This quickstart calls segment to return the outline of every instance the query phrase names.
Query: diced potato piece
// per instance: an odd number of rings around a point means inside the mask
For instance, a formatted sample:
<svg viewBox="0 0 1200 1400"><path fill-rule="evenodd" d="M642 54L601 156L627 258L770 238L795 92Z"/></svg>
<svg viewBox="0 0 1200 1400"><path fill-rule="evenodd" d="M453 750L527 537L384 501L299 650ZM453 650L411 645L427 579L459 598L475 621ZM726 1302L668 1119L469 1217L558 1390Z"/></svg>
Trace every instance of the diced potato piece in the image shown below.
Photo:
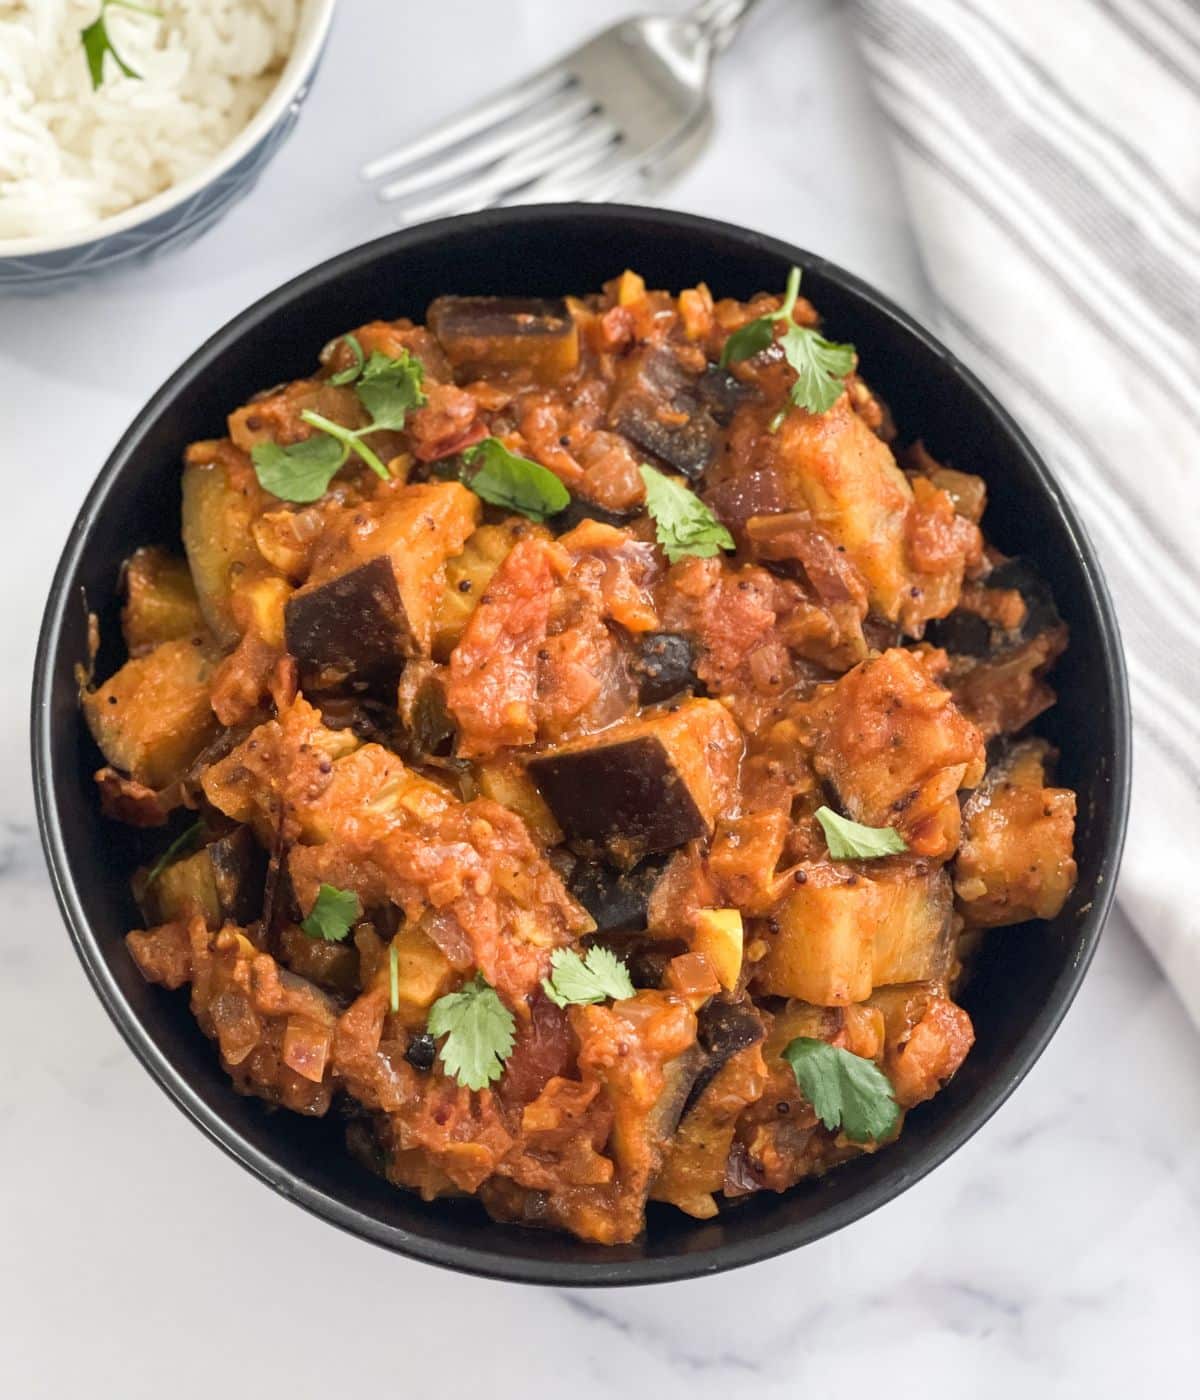
<svg viewBox="0 0 1200 1400"><path fill-rule="evenodd" d="M626 307L636 304L646 297L646 289L644 279L638 274L629 269L625 269L616 282L615 292L617 304Z"/></svg>
<svg viewBox="0 0 1200 1400"><path fill-rule="evenodd" d="M867 826L897 828L916 854L946 856L957 846L959 827L958 788L974 786L985 771L984 744L977 730L958 710L948 692L936 684L919 654L895 647L853 668L836 682L819 690L806 711L806 729L816 771L836 788L846 814Z"/></svg>
<svg viewBox="0 0 1200 1400"><path fill-rule="evenodd" d="M866 579L873 612L894 621L900 617L910 583L905 555L905 521L913 499L912 490L886 445L842 397L826 414L789 413L777 434L779 459L790 493L787 505L807 507L816 525L841 545Z"/></svg>
<svg viewBox="0 0 1200 1400"><path fill-rule="evenodd" d="M285 643L285 607L294 590L286 580L273 576L261 576L239 585L233 597L233 611L240 629L244 632L252 631L271 647L283 650Z"/></svg>
<svg viewBox="0 0 1200 1400"><path fill-rule="evenodd" d="M462 382L507 369L526 368L551 382L574 370L579 358L577 326L564 301L555 299L478 296L444 296L435 300L428 309L427 320Z"/></svg>
<svg viewBox="0 0 1200 1400"><path fill-rule="evenodd" d="M704 909L699 912L692 942L692 951L703 955L712 967L722 987L727 990L734 990L740 976L743 954L743 924L740 912L735 909Z"/></svg>
<svg viewBox="0 0 1200 1400"><path fill-rule="evenodd" d="M259 559L251 528L255 512L251 499L232 484L220 455L220 444L215 444L210 461L196 453L190 453L183 475L182 537L200 609L217 640L226 647L235 644L240 635L232 613L232 590L234 578Z"/></svg>
<svg viewBox="0 0 1200 1400"><path fill-rule="evenodd" d="M518 539L540 531L528 521L510 519L501 524L480 526L468 539L462 553L447 561L444 584L434 614L432 650L435 658L445 661L462 636L468 621L496 571Z"/></svg>
<svg viewBox="0 0 1200 1400"><path fill-rule="evenodd" d="M124 579L125 601L121 617L122 630L129 654L134 657L143 654L162 642L202 635L208 630L200 608L186 561L172 556L158 547L144 547L136 551L127 562Z"/></svg>
<svg viewBox="0 0 1200 1400"><path fill-rule="evenodd" d="M558 845L562 840L562 831L549 808L522 764L512 757L495 759L481 765L477 777L479 790L482 795L501 804L521 817L534 839L544 846Z"/></svg>
<svg viewBox="0 0 1200 1400"><path fill-rule="evenodd" d="M757 989L767 994L792 997L820 1006L841 1006L865 1000L878 985L944 977L952 953L949 880L942 868L920 876L904 866L877 879L826 865L804 866L805 882L794 889L776 914L779 930L755 973Z"/></svg>
<svg viewBox="0 0 1200 1400"><path fill-rule="evenodd" d="M90 730L109 764L149 787L160 788L178 778L219 728L210 703L210 682L215 658L210 648L197 639L163 642L144 656L132 658L104 684L81 699Z"/></svg>
<svg viewBox="0 0 1200 1400"><path fill-rule="evenodd" d="M875 883L860 875L849 885L845 873L830 866L807 866L805 883L796 887L779 908L776 917L779 929L754 975L758 993L796 998L820 1006L837 1006L865 1000L871 994L877 895Z"/></svg>
<svg viewBox="0 0 1200 1400"><path fill-rule="evenodd" d="M286 607L286 645L308 673L316 673L322 683L336 683L352 675L364 679L395 680L408 657L429 652L446 559L458 553L475 528L480 512L479 498L458 483L434 483L400 487L374 510L366 505L353 512L346 531L316 563L308 583L291 596Z"/></svg>
<svg viewBox="0 0 1200 1400"><path fill-rule="evenodd" d="M873 941L872 982L875 987L916 981L941 979L948 973L952 955L952 894L949 876L943 867L921 877L903 867L895 876L876 883L878 898Z"/></svg>
<svg viewBox="0 0 1200 1400"><path fill-rule="evenodd" d="M1073 844L1076 799L1073 791L1045 786L1048 745L1037 739L1017 745L988 773L984 782L963 805L964 835L955 864L955 891L963 917L976 926L1002 926L1034 918L1051 919L1060 912L1076 878Z"/></svg>
<svg viewBox="0 0 1200 1400"><path fill-rule="evenodd" d="M424 1031L430 1005L451 990L458 977L446 957L416 924L404 924L393 940L392 945L396 950L397 970L398 1009L395 1014L405 1028L411 1031ZM390 978L390 971L385 960L385 975Z"/></svg>
<svg viewBox="0 0 1200 1400"><path fill-rule="evenodd" d="M585 847L605 847L620 864L631 864L642 855L669 849L712 832L715 821L729 801L742 752L741 732L719 701L692 698L675 709L649 713L530 759L529 771L569 839Z"/></svg>

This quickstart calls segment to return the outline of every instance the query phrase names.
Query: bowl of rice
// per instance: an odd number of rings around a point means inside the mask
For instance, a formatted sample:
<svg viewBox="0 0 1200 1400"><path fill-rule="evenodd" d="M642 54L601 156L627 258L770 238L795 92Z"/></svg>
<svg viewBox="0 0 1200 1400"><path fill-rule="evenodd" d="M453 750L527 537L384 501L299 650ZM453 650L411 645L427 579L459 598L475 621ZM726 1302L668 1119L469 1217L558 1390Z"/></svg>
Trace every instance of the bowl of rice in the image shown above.
<svg viewBox="0 0 1200 1400"><path fill-rule="evenodd" d="M48 0L0 0L0 290L46 291L188 242L208 228L250 187L290 132L316 72L336 0Z"/></svg>

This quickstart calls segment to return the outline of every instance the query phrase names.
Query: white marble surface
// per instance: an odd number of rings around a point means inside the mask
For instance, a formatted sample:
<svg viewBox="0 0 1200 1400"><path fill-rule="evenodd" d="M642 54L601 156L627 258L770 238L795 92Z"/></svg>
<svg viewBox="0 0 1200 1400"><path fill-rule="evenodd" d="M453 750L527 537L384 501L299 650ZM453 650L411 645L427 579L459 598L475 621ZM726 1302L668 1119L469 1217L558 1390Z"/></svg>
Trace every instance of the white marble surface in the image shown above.
<svg viewBox="0 0 1200 1400"><path fill-rule="evenodd" d="M539 1291L458 1277L384 1254L306 1216L236 1168L170 1106L121 1043L84 981L52 901L34 831L26 746L27 690L38 618L57 552L94 471L147 394L203 338L247 302L305 266L387 228L353 171L390 136L453 105L497 76L538 62L626 4L444 0L435 6L345 0L319 82L295 136L249 200L195 247L145 270L41 302L0 302L0 464L8 492L6 546L0 553L0 885L5 913L0 955L0 1396L59 1400L389 1394L459 1397L805 1395L840 1390L982 1397L1195 1393L1200 1333L1200 1039L1131 931L1115 917L1079 999L1051 1048L1000 1114L946 1166L875 1216L798 1254L713 1280L606 1294ZM718 75L719 131L702 161L663 201L754 225L831 256L875 281L921 315L923 284L842 10L819 0L766 0ZM465 33L464 51L436 55Z"/></svg>

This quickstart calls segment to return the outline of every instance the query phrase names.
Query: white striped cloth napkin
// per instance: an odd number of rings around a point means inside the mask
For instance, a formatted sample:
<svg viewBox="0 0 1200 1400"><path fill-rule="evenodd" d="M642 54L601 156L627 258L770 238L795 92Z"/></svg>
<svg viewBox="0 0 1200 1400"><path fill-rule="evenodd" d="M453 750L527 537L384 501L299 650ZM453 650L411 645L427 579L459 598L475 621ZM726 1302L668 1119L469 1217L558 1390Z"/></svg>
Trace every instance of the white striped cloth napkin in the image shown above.
<svg viewBox="0 0 1200 1400"><path fill-rule="evenodd" d="M1118 897L1200 1026L1200 904L1184 875L1200 858L1200 279L1200 7L1184 0L855 0L855 25L877 98L889 124L910 214L938 309L938 330L1021 420L1079 506L1102 558L1118 609L1129 665L1135 724L1133 808Z"/></svg>

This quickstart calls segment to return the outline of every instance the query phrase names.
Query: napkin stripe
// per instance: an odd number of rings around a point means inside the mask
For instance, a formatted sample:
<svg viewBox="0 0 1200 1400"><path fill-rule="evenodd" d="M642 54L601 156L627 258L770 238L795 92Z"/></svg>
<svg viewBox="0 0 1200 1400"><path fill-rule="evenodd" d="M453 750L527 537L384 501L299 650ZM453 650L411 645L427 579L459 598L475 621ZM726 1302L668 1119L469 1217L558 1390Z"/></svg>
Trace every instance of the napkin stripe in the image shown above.
<svg viewBox="0 0 1200 1400"><path fill-rule="evenodd" d="M1148 310L1174 327L1184 339L1193 336L1200 317L1200 286L1182 278L1178 264L1148 240L1126 213L1103 194L1079 164L1070 145L1050 140L1042 131L1021 120L1009 101L997 91L981 64L970 59L961 44L943 37L944 31L915 14L903 27L884 22L890 50L911 60L914 82L927 95L936 86L939 101L953 102L955 111L994 156L1022 174L1031 192L1058 212L1075 233L1075 246L1090 249Z"/></svg>
<svg viewBox="0 0 1200 1400"><path fill-rule="evenodd" d="M986 47L986 59L1003 72L1005 91L1012 102L1018 86L1024 110L1045 129L1057 135L1078 165L1087 160L1092 175L1117 183L1143 207L1143 213L1156 213L1159 221L1151 220L1148 230L1200 254L1200 233L1196 227L1197 207L1190 206L1129 141L1119 127L1111 126L1081 103L1055 73L1016 41L993 16L975 5L975 0L962 0L958 10L946 10L941 21L948 25L960 16L969 41Z"/></svg>
<svg viewBox="0 0 1200 1400"><path fill-rule="evenodd" d="M1139 498L1121 493L1119 478L1108 468L1102 451L1086 427L1061 402L1052 398L975 325L958 313L950 299L942 301L941 318L1027 397L1042 410L1047 428L1055 433L1060 425L1068 431L1062 435L1060 450L1069 463L1066 468L1073 494L1088 497L1094 509L1091 519L1101 521L1114 548L1128 557L1130 565L1153 576L1161 594L1170 597L1172 606L1191 616L1200 630L1200 570L1172 536L1158 534ZM1167 557L1161 565L1150 548L1157 545ZM1196 591L1179 587L1185 577L1196 581ZM1131 515L1139 528L1132 538L1128 528ZM1195 644L1191 633L1183 632L1187 644ZM1119 522L1115 519L1117 510L1126 514ZM1095 477L1103 479L1098 490Z"/></svg>
<svg viewBox="0 0 1200 1400"><path fill-rule="evenodd" d="M1153 35L1148 33L1145 27L1145 15L1130 11L1107 0L1092 0L1093 4L1107 15L1136 45L1154 58L1161 68L1174 76L1185 86L1192 86L1195 77L1175 58L1179 50L1170 51L1162 47Z"/></svg>
<svg viewBox="0 0 1200 1400"><path fill-rule="evenodd" d="M1153 375L1142 364L1145 342L1130 338L1125 331L1136 304L1126 299L1121 314L1114 315L1108 298L1098 304L1086 291L1097 280L1089 274L1077 286L1084 247L1056 221L1048 222L1036 204L1022 197L1019 186L1010 181L1003 195L1030 225L1039 224L1037 239L1027 235L1014 218L955 164L947 163L902 115L906 94L897 90L893 73L875 62L873 69L884 105L894 120L896 133L923 162L939 172L1007 234L1029 261L1038 267L1100 335L1121 346L1128 371L1141 377L1149 389L1158 391L1160 380L1169 380L1177 396L1167 401L1188 414L1193 426L1200 430L1200 404L1197 400L1197 379L1187 371L1182 355L1187 346L1179 347L1179 355L1156 360ZM969 168L977 152L954 142L940 114L918 114L917 121L923 127L936 123L943 150L958 149ZM1161 328L1141 314L1141 336L1162 335ZM870 60L873 46L865 42L864 49ZM895 94L895 100L888 102L886 94ZM989 175L1001 169L992 165Z"/></svg>

